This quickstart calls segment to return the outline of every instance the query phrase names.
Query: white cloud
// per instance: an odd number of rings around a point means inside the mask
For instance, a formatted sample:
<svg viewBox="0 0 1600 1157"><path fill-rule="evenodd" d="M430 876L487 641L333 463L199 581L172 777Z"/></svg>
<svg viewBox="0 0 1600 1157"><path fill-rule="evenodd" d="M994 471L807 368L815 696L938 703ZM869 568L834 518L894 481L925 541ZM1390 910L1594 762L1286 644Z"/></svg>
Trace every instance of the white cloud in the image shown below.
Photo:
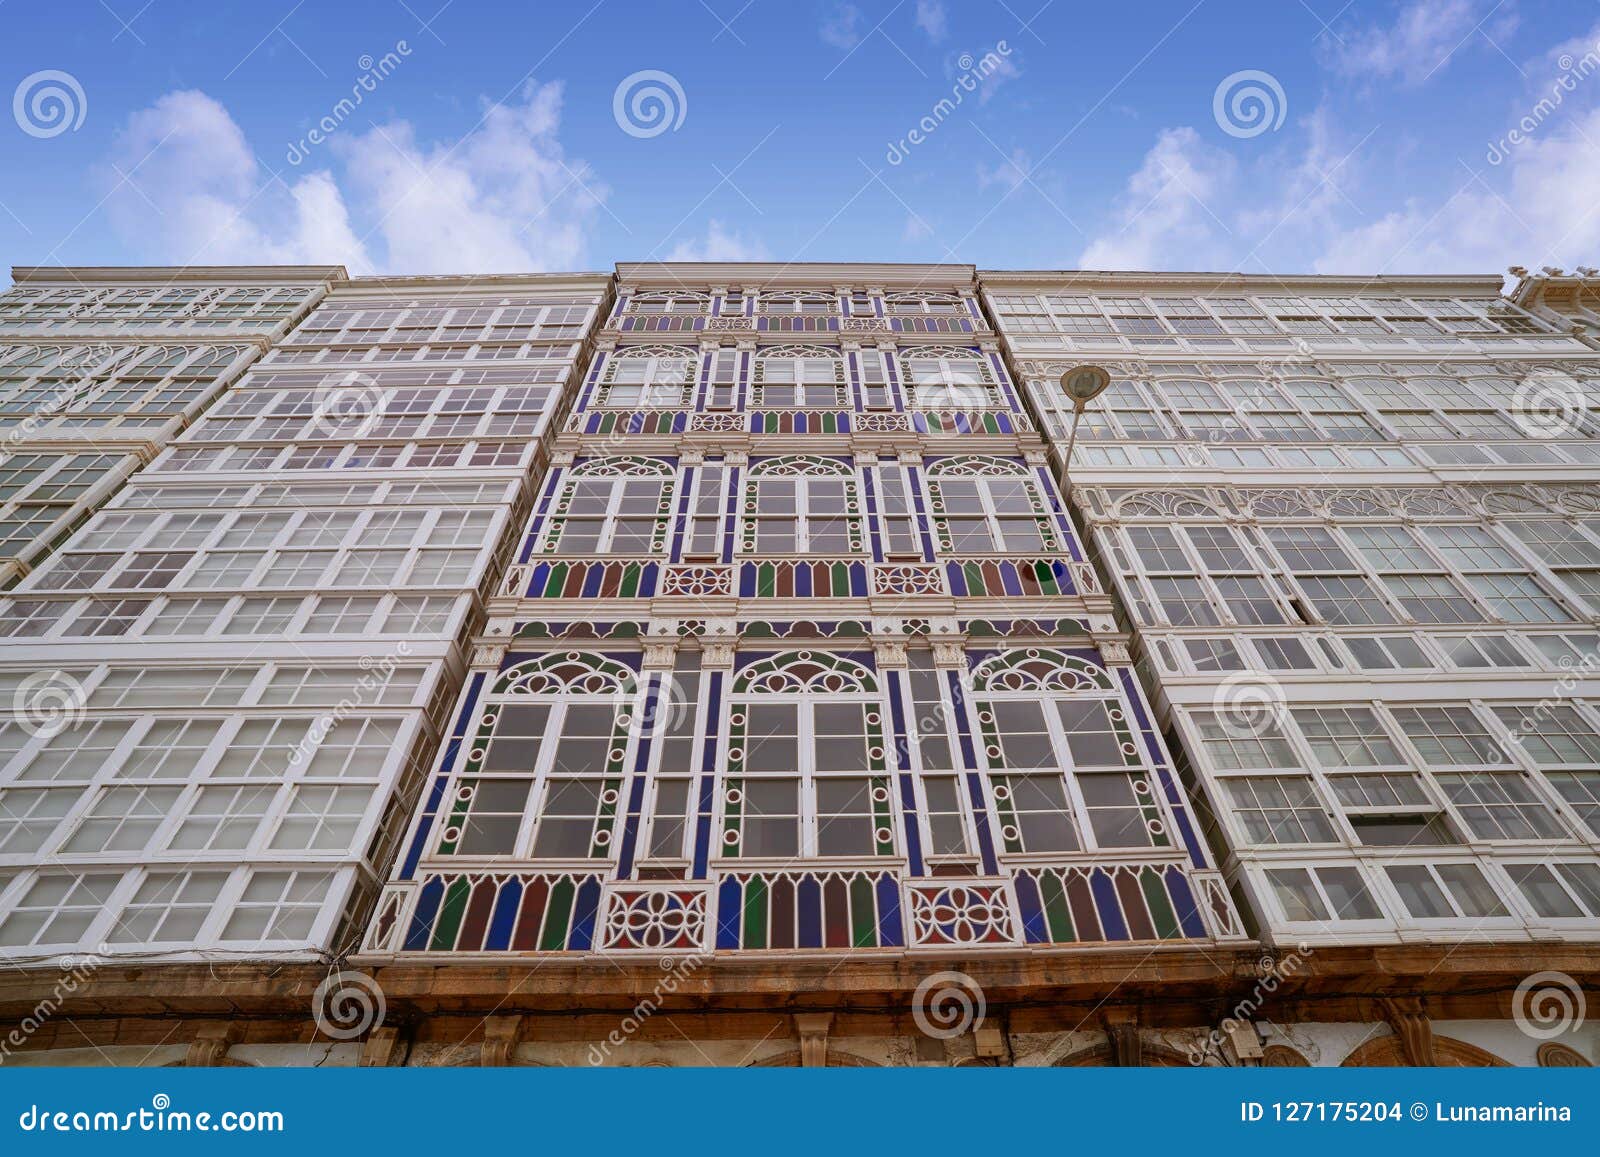
<svg viewBox="0 0 1600 1157"><path fill-rule="evenodd" d="M930 237L934 231L932 225L925 219L913 213L909 213L904 224L902 235L902 240L906 242L918 242Z"/></svg>
<svg viewBox="0 0 1600 1157"><path fill-rule="evenodd" d="M1471 177L1460 169L1460 187L1445 200L1414 199L1375 222L1339 233L1315 264L1316 272L1413 273L1492 272L1514 263L1531 267L1592 262L1600 249L1600 202L1594 197L1600 174L1600 108L1575 117L1570 126L1526 142L1511 152L1505 165Z"/></svg>
<svg viewBox="0 0 1600 1157"><path fill-rule="evenodd" d="M263 170L238 127L222 105L200 91L171 91L130 117L101 172L108 190L106 205L114 226L146 260L173 264L292 263L344 263L354 270L368 271L372 263L353 231L337 186L328 172L313 172L281 184Z"/></svg>
<svg viewBox="0 0 1600 1157"><path fill-rule="evenodd" d="M948 34L947 13L941 0L917 0L915 8L915 23L930 40L936 42L942 41Z"/></svg>
<svg viewBox="0 0 1600 1157"><path fill-rule="evenodd" d="M455 145L422 142L403 119L334 137L324 146L327 163L343 167L342 180L329 168L295 176L291 169L276 179L261 166L239 127L220 103L198 91L171 92L132 116L113 148L106 174L112 221L146 260L165 262L343 262L354 272L385 270L407 273L532 271L581 267L587 226L607 191L584 162L566 159L558 138L561 86L529 84L516 102L484 106L481 122Z"/></svg>
<svg viewBox="0 0 1600 1157"><path fill-rule="evenodd" d="M1085 269L1187 270L1227 268L1231 247L1228 227L1218 220L1210 206L1222 204L1234 179L1235 165L1230 155L1203 142L1193 127L1164 129L1127 185L1112 214L1110 228L1090 240L1078 262Z"/></svg>
<svg viewBox="0 0 1600 1157"><path fill-rule="evenodd" d="M560 84L527 86L521 103L487 105L480 125L455 146L419 143L411 125L401 120L335 145L346 161L351 184L379 216L375 228L385 238L388 266L413 273L453 271L500 272L581 268L586 226L608 192L585 162L566 159L557 135L561 101Z"/></svg>
<svg viewBox="0 0 1600 1157"><path fill-rule="evenodd" d="M1487 0L1411 0L1399 10L1393 25L1386 27L1370 26L1345 34L1332 50L1335 65L1347 74L1380 78L1399 76L1411 84L1419 83L1444 68L1457 52L1481 32L1491 37L1506 35L1516 22L1508 8ZM1324 42L1334 42L1333 36L1326 36Z"/></svg>
<svg viewBox="0 0 1600 1157"><path fill-rule="evenodd" d="M845 4L834 9L821 25L820 34L824 42L842 50L853 49L862 39L859 27L862 13L854 4Z"/></svg>
<svg viewBox="0 0 1600 1157"><path fill-rule="evenodd" d="M1278 195L1258 205L1248 205L1238 212L1238 230L1255 245L1264 246L1272 241L1311 234L1325 235L1345 214L1361 212L1351 191L1363 166L1365 141L1342 141L1327 106L1322 106L1298 123L1306 130L1305 148L1297 163L1285 164L1280 157L1264 158L1261 163L1276 175L1260 187L1277 191Z"/></svg>
<svg viewBox="0 0 1600 1157"><path fill-rule="evenodd" d="M1014 148L1009 157L1003 157L995 165L987 167L980 164L977 170L978 181L980 189L995 185L1005 186L1008 191L1020 187L1030 176L1033 167L1030 156L1022 148Z"/></svg>
<svg viewBox="0 0 1600 1157"><path fill-rule="evenodd" d="M979 105L987 104L1004 84L1021 76L1021 71L1015 62L1015 52L1008 49L1004 55L997 51L992 50L983 57L989 62L990 70L982 80L979 92Z"/></svg>
<svg viewBox="0 0 1600 1157"><path fill-rule="evenodd" d="M770 255L764 245L724 226L718 219L710 219L705 237L682 240L664 257L666 261L696 262L707 261L721 262L760 261L771 260Z"/></svg>

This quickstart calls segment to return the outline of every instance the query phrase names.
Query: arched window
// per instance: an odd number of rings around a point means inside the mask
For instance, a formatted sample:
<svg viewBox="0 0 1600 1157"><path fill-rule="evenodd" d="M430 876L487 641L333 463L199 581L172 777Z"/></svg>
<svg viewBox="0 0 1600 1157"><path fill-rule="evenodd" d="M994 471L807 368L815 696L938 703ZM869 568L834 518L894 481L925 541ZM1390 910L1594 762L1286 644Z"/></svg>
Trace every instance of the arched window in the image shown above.
<svg viewBox="0 0 1600 1157"><path fill-rule="evenodd" d="M1033 553L1058 549L1058 540L1049 509L1035 479L1023 463L991 456L969 455L939 460L928 467L928 484L935 528L942 551L958 553Z"/></svg>
<svg viewBox="0 0 1600 1157"><path fill-rule="evenodd" d="M665 550L677 470L668 461L638 456L613 456L582 461L570 469L558 493L542 548L548 553L579 554L648 554Z"/></svg>
<svg viewBox="0 0 1600 1157"><path fill-rule="evenodd" d="M818 456L792 455L753 462L746 483L741 525L741 550L748 554L857 554L865 550L864 531L854 466L849 462Z"/></svg>
<svg viewBox="0 0 1600 1157"><path fill-rule="evenodd" d="M480 724L468 747L464 766L451 785L436 850L440 856L507 857L519 859L606 859L614 854L621 789L638 733L639 681L630 667L600 654L572 651L547 654L512 667L500 676L485 704Z"/></svg>
<svg viewBox="0 0 1600 1157"><path fill-rule="evenodd" d="M603 373L596 404L605 406L678 408L685 404L693 376L696 354L693 350L669 347L637 347L618 351L609 358Z"/></svg>
<svg viewBox="0 0 1600 1157"><path fill-rule="evenodd" d="M1143 766L1122 699L1105 672L1087 660L1051 649L1029 648L1004 652L978 665L972 673L973 694L1002 843L1006 852L1025 853L1170 846L1170 840L1150 774Z"/></svg>
<svg viewBox="0 0 1600 1157"><path fill-rule="evenodd" d="M801 650L752 662L735 677L730 708L728 750L722 795L724 820L721 855L740 858L863 857L894 855L896 844L884 728L887 712L875 677L867 668L846 656Z"/></svg>
<svg viewBox="0 0 1600 1157"><path fill-rule="evenodd" d="M901 352L900 357L903 377L913 406L920 409L971 410L1005 407L993 370L979 350L944 347L915 347Z"/></svg>
<svg viewBox="0 0 1600 1157"><path fill-rule="evenodd" d="M837 351L819 347L785 346L760 351L755 359L752 386L753 404L759 406L806 408L833 407L847 404L847 385L844 362Z"/></svg>

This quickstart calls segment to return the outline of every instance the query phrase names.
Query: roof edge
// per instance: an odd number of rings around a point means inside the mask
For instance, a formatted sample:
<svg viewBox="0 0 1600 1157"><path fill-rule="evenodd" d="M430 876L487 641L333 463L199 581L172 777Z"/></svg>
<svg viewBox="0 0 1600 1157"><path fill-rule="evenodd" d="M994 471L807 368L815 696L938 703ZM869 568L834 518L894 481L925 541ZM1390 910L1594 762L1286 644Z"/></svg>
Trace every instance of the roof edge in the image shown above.
<svg viewBox="0 0 1600 1157"><path fill-rule="evenodd" d="M344 265L220 265L216 266L12 266L11 274L14 284L97 283L129 284L142 282L226 284L247 283L293 283L314 284L349 277Z"/></svg>

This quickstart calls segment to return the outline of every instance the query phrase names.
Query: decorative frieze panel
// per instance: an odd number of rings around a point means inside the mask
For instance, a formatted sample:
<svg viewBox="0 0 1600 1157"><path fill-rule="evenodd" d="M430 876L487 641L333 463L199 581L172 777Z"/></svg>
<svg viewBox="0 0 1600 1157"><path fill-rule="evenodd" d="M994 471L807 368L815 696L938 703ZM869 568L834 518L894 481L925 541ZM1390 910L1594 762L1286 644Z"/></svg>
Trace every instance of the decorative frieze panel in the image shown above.
<svg viewBox="0 0 1600 1157"><path fill-rule="evenodd" d="M665 567L661 589L662 595L717 596L729 596L733 594L733 567L720 565L684 565Z"/></svg>
<svg viewBox="0 0 1600 1157"><path fill-rule="evenodd" d="M510 871L426 873L417 884L389 885L381 898L364 950L379 953L482 953L748 951L909 948L934 949L1067 945L1245 938L1217 873L1191 872L1175 863L1025 866L1006 877L902 881L894 869L756 869L727 872L711 882L603 882L595 873Z"/></svg>
<svg viewBox="0 0 1600 1157"><path fill-rule="evenodd" d="M1013 945L1017 942L1010 890L1007 881L962 879L939 883L913 883L907 885L913 946L977 947Z"/></svg>
<svg viewBox="0 0 1600 1157"><path fill-rule="evenodd" d="M665 951L706 949L709 929L708 914L710 891L707 885L670 882L610 886L607 893L601 946L607 950Z"/></svg>
<svg viewBox="0 0 1600 1157"><path fill-rule="evenodd" d="M905 564L875 566L872 571L872 594L877 595L910 596L915 595L935 595L945 593L943 575L939 567L931 565Z"/></svg>

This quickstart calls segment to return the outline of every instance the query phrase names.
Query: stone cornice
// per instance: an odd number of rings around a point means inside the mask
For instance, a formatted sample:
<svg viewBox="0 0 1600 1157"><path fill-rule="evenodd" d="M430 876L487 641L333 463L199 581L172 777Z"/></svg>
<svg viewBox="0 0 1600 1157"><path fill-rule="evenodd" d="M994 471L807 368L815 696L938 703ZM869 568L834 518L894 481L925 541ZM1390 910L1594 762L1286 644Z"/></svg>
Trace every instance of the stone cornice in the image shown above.
<svg viewBox="0 0 1600 1157"><path fill-rule="evenodd" d="M990 1009L1037 1020L1070 1018L1114 1006L1136 1008L1147 1025L1205 1023L1250 997L1271 1020L1362 1021L1380 1015L1383 1000L1424 1000L1433 1018L1502 1019L1510 1015L1516 985L1533 970L1560 969L1591 990L1600 980L1600 944L1502 943L1329 947L1294 953L1293 967L1272 964L1292 952L1258 947L1066 948L997 954L820 956L718 957L686 970L675 990L661 997L661 1010L719 1016L761 1011L833 1011L844 1015L876 1017L903 1015L920 980L942 968L958 968L980 986ZM637 960L612 956L602 968L591 959L532 957L393 964L358 959L350 965L371 972L385 995L388 1023L517 1014L538 1018L562 1033L582 1036L584 1015L627 1012L662 976L657 953ZM43 1033L29 1043L40 1048L115 1039L144 1018L158 1018L169 1029L173 1018L276 1021L291 1040L308 1027L313 993L329 973L325 963L241 962L202 964L103 962L61 1005L62 1041ZM42 966L0 974L0 1026L26 1018L59 983L60 969ZM1263 1000L1260 979L1270 966L1279 978Z"/></svg>
<svg viewBox="0 0 1600 1157"><path fill-rule="evenodd" d="M348 278L345 266L250 265L237 266L12 266L12 278L16 285L78 285L82 286L148 284L167 286L182 284L220 285L253 284L304 284L308 286Z"/></svg>
<svg viewBox="0 0 1600 1157"><path fill-rule="evenodd" d="M772 287L814 287L831 293L844 284L879 287L889 292L918 289L973 288L976 268L969 264L851 263L826 263L618 262L615 269L619 281L634 286L682 288L716 285L736 285L747 291Z"/></svg>
<svg viewBox="0 0 1600 1157"><path fill-rule="evenodd" d="M331 284L330 300L344 300L364 294L389 297L402 294L451 296L465 294L490 294L533 290L543 292L581 290L586 292L603 293L611 286L611 274L598 272L574 271L554 273L389 276L368 276L338 279Z"/></svg>
<svg viewBox="0 0 1600 1157"><path fill-rule="evenodd" d="M1375 276L1290 274L1282 275L1253 275L1217 272L1165 272L1065 270L981 270L978 275L983 288L1013 290L1035 287L1045 292L1140 292L1242 293L1275 295L1301 293L1376 293L1479 296L1500 297L1503 281L1500 275L1415 275Z"/></svg>

